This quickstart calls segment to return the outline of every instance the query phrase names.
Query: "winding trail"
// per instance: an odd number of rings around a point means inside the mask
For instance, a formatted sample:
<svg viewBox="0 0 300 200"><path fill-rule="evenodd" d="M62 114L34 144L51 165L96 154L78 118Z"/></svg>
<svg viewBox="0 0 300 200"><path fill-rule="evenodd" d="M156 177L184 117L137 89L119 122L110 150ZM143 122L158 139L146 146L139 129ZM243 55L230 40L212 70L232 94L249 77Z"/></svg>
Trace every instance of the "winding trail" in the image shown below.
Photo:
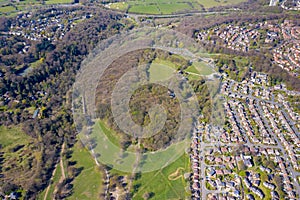
<svg viewBox="0 0 300 200"><path fill-rule="evenodd" d="M65 147L65 141L62 145L62 146L60 154L60 160L59 164L60 162L61 171L62 175L61 173L61 177L59 181L60 182L66 178L64 169L62 155L63 157L62 153L63 154ZM49 185L47 187L43 200L47 200L48 194L52 184L53 178L57 170L58 162L55 166L55 169L53 170Z"/></svg>
<svg viewBox="0 0 300 200"><path fill-rule="evenodd" d="M174 181L178 179L183 177L182 173L180 172L186 170L182 167L178 167L180 168L177 168L177 170L168 176L168 179L172 181Z"/></svg>
<svg viewBox="0 0 300 200"><path fill-rule="evenodd" d="M63 163L63 158L62 160L63 155L62 155L64 152L65 147L65 143L63 143L60 157L60 164L62 175L61 180L64 180L66 177L64 168Z"/></svg>
<svg viewBox="0 0 300 200"><path fill-rule="evenodd" d="M53 170L49 185L47 187L43 200L47 200L47 198L51 185L51 183L56 172L57 168L58 163L57 165L56 163L55 168L54 170Z"/></svg>

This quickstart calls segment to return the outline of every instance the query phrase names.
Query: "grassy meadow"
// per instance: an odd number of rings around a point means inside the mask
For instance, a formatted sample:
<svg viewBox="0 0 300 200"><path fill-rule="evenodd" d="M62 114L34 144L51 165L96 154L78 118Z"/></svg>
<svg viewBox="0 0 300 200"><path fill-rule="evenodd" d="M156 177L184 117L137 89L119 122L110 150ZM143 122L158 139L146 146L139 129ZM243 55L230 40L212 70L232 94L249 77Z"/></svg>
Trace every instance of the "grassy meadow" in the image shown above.
<svg viewBox="0 0 300 200"><path fill-rule="evenodd" d="M107 7L112 9L116 9L121 11L125 11L130 13L147 14L169 14L184 13L194 11L198 11L205 10L209 8L220 6L224 6L233 5L247 1L245 0L198 0L180 1L162 0L158 1L154 0L130 0L125 2L125 1L113 3L108 4Z"/></svg>

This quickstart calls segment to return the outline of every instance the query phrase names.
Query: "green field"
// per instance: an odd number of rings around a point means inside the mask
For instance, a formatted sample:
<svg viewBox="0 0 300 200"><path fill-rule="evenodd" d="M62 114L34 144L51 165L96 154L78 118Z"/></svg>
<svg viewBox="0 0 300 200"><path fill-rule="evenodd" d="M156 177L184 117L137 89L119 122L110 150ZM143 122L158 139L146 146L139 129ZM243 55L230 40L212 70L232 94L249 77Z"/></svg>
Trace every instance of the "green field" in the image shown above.
<svg viewBox="0 0 300 200"><path fill-rule="evenodd" d="M238 3L245 2L245 0L218 0L220 1L212 0L198 0L197 2L202 5L206 8L209 8L219 6L233 5Z"/></svg>
<svg viewBox="0 0 300 200"><path fill-rule="evenodd" d="M162 15L163 14L170 14L175 13L181 11L187 11L191 9L192 9L194 8L190 5L186 3L174 3L176 4L172 3L164 4L165 3L160 3L158 4L157 4L159 9Z"/></svg>
<svg viewBox="0 0 300 200"><path fill-rule="evenodd" d="M164 81L172 77L172 74L174 74L175 70L171 67L167 65L162 64L152 63L149 70L150 78L150 82Z"/></svg>
<svg viewBox="0 0 300 200"><path fill-rule="evenodd" d="M150 14L160 14L159 10L157 6L158 5L132 5L134 6L130 6L129 11L130 12L135 13L139 13L143 14L141 13Z"/></svg>
<svg viewBox="0 0 300 200"><path fill-rule="evenodd" d="M172 62L167 60L157 59L156 59L151 63L154 64L158 64L167 66L174 69L175 70L176 70L180 67L179 66ZM178 56L176 55L172 55L174 58ZM180 56L177 57L181 58Z"/></svg>
<svg viewBox="0 0 300 200"><path fill-rule="evenodd" d="M17 10L16 9L16 8L12 6L2 6L4 7L0 7L0 14L9 13Z"/></svg>
<svg viewBox="0 0 300 200"><path fill-rule="evenodd" d="M106 136L109 140L110 141L115 145L118 146L120 145L120 142L118 138L117 137L116 133L108 128L104 121L99 120L99 124L101 128L101 129Z"/></svg>
<svg viewBox="0 0 300 200"><path fill-rule="evenodd" d="M193 65L192 65L185 70L187 72L192 74L193 75L203 75L203 76L212 74L214 72L213 70L207 63L203 62L194 62Z"/></svg>
<svg viewBox="0 0 300 200"><path fill-rule="evenodd" d="M75 168L79 168L83 168L82 169L81 173L77 176L73 182L74 187L73 188L73 192L72 196L68 197L68 199L78 199L82 200L87 199L98 199L100 194L102 190L102 181L103 179L102 174L95 163L95 162L92 156L88 150L80 145L78 141L73 148L73 152L71 160L76 162Z"/></svg>
<svg viewBox="0 0 300 200"><path fill-rule="evenodd" d="M22 132L21 128L19 127L8 127L0 126L0 143L3 149L10 148L14 146L30 143L29 142L31 138L31 137Z"/></svg>
<svg viewBox="0 0 300 200"><path fill-rule="evenodd" d="M48 0L44 2L49 5L50 4L66 4L71 3L74 1L72 0Z"/></svg>
<svg viewBox="0 0 300 200"><path fill-rule="evenodd" d="M190 196L189 192L185 191L189 181L184 179L184 173L190 172L190 162L188 154L184 154L174 162L162 169L147 173L142 173L140 177L134 180L130 188L134 199L143 199L144 193L150 193L153 195L152 199L185 199ZM91 194L96 194L100 191L101 183L101 174L97 178L97 173L101 173L96 169L96 166L89 152L85 149L79 148L78 145L73 148L74 151L71 160L77 161L76 167L84 166L84 168L78 177L75 178L74 185L74 194L68 199L97 199ZM118 142L110 129L108 129L104 122L100 120L99 124L106 136L114 143ZM109 171L112 176L130 176L130 173L121 172L113 168ZM109 152L102 151L101 156L108 154ZM97 153L97 147L102 145L104 144L99 143L95 149L94 149ZM81 183L88 183L85 185L79 183ZM90 137L94 136L93 132ZM114 157L112 152L109 153ZM92 193L91 190L95 191Z"/></svg>
<svg viewBox="0 0 300 200"><path fill-rule="evenodd" d="M191 81L194 80L199 80L199 75L190 74L188 74L187 78L189 78L187 79Z"/></svg>
<svg viewBox="0 0 300 200"><path fill-rule="evenodd" d="M114 9L118 10L125 11L128 9L128 3L126 2L115 2L117 3L113 3L109 4L108 8Z"/></svg>
<svg viewBox="0 0 300 200"><path fill-rule="evenodd" d="M133 192L133 199L143 199L144 193L152 193L153 197L150 199L155 199L159 200L164 199L187 199L190 194L185 190L187 186L188 181L184 179L184 173L190 172L190 161L188 155L184 154L177 160L173 163L166 167L160 170L152 172L146 173L142 173L140 178L139 178L133 182L133 188L137 188L137 190Z"/></svg>
<svg viewBox="0 0 300 200"><path fill-rule="evenodd" d="M194 11L201 11L203 7L204 9L220 6L233 5L239 3L247 1L245 0L198 0L182 1L160 0L161 1L153 0L132 0L130 1L125 1L113 3L106 5L107 8L116 9L122 11L127 11L131 13L148 14L172 14L189 12ZM10 2L8 5L8 1L0 0L0 5L4 6L0 8L0 15L10 15L17 12L25 10L27 8L34 6L42 6L41 2L32 0L27 0L19 2ZM57 4L66 4L73 3L73 0L48 0L44 1L46 5Z"/></svg>
<svg viewBox="0 0 300 200"><path fill-rule="evenodd" d="M78 168L82 168L82 169L81 173L77 176L73 182L73 192L71 196L66 199L78 199L82 200L99 199L99 195L102 190L102 183L103 179L102 174L95 163L95 162L89 151L85 148L81 146L79 142L77 142L72 149L73 151L72 157L71 159L72 161L76 161L76 163L75 167Z"/></svg>
<svg viewBox="0 0 300 200"><path fill-rule="evenodd" d="M194 11L201 11L203 8L206 9L213 7L222 6L232 5L247 1L245 0L198 0L182 1L160 0L161 1L153 0L129 0L131 1L126 1L108 4L107 8L116 9L123 11L127 11L131 13L146 14L172 14L189 12Z"/></svg>

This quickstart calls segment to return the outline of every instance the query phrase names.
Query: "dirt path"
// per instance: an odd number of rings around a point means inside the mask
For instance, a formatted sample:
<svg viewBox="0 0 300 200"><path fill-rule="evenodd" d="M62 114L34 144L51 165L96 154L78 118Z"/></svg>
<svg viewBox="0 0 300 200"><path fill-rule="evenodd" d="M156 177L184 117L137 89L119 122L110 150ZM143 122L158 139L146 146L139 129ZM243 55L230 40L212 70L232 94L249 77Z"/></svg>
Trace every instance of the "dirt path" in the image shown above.
<svg viewBox="0 0 300 200"><path fill-rule="evenodd" d="M47 198L51 185L51 183L56 172L57 166L59 164L56 164L55 167L55 169L53 170L49 185L47 187L43 200L47 200Z"/></svg>
<svg viewBox="0 0 300 200"><path fill-rule="evenodd" d="M182 176L181 171L184 171L185 169L181 167L178 167L180 168L176 168L178 169L173 173L168 176L168 179L172 181L176 180L182 177L183 175Z"/></svg>
<svg viewBox="0 0 300 200"><path fill-rule="evenodd" d="M63 143L60 157L60 165L62 173L62 178L60 179L64 180L66 178L63 164L63 158L62 160L63 155L62 155L64 152L65 147L65 143Z"/></svg>
<svg viewBox="0 0 300 200"><path fill-rule="evenodd" d="M64 169L63 165L63 161L62 156L64 155L62 155L64 151L65 147L65 143L62 144L62 149L60 155L60 164L62 175L61 179L60 180L60 181L65 179L66 178ZM52 181L57 169L58 163L55 165L55 169L53 170L49 185L47 187L43 200L47 200L47 198L50 188L52 184Z"/></svg>

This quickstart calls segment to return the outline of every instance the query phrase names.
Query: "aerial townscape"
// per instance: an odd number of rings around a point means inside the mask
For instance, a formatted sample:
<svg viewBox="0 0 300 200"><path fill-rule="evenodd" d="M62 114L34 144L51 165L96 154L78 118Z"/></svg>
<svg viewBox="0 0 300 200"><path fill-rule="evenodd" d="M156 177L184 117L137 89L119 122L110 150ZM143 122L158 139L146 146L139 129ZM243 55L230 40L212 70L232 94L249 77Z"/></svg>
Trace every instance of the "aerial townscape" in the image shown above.
<svg viewBox="0 0 300 200"><path fill-rule="evenodd" d="M267 75L255 72L251 72L250 78L239 83L231 79L224 79L221 90L226 99L224 105L227 117L227 121L223 129L219 130L209 124L201 123L195 130L193 136L193 141L191 147L194 153L191 155L193 170L193 183L192 187L193 195L197 198L201 197L204 199L233 199L237 198L254 199L278 199L286 193L289 199L297 199L299 194L299 168L300 161L298 157L299 153L299 122L300 116L292 110L285 96L289 95L284 91L284 87L270 86ZM291 95L299 95L299 93L294 93ZM283 182L279 181L281 176Z"/></svg>
<svg viewBox="0 0 300 200"><path fill-rule="evenodd" d="M209 200L295 200L300 199L300 0L88 0L0 0L0 200L59 200L63 199L86 200L104 199L109 200L151 199L156 200L182 199ZM139 135L140 131L148 135Z"/></svg>

